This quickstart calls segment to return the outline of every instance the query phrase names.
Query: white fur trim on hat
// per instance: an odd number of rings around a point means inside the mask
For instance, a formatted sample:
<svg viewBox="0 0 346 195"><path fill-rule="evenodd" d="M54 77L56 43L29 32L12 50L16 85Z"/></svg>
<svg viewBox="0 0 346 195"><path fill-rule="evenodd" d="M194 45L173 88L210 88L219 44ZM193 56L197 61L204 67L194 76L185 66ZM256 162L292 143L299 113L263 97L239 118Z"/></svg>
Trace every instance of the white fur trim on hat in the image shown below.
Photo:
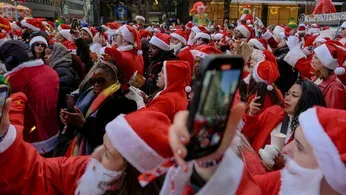
<svg viewBox="0 0 346 195"><path fill-rule="evenodd" d="M346 192L346 181L345 183L346 169L345 165L342 161L338 149L325 131L320 123L317 115L316 108L311 108L299 115L299 123L306 138L312 147L314 154L321 170L328 183L333 189L342 194Z"/></svg>
<svg viewBox="0 0 346 195"><path fill-rule="evenodd" d="M219 33L218 33L214 35L213 40L221 40L223 38L223 34Z"/></svg>
<svg viewBox="0 0 346 195"><path fill-rule="evenodd" d="M190 50L191 54L195 57L194 58L198 57L203 58L205 58L205 56L209 55L198 50Z"/></svg>
<svg viewBox="0 0 346 195"><path fill-rule="evenodd" d="M155 36L153 36L150 41L149 43L156 46L165 51L169 51L170 49L170 45L169 45L162 40L158 38Z"/></svg>
<svg viewBox="0 0 346 195"><path fill-rule="evenodd" d="M276 26L273 31L274 36L275 35L279 35L280 33L285 31L285 29L284 28L280 26Z"/></svg>
<svg viewBox="0 0 346 195"><path fill-rule="evenodd" d="M197 33L195 39L197 40L199 38L207 39L210 40L211 39L210 35L202 32L198 32L200 33Z"/></svg>
<svg viewBox="0 0 346 195"><path fill-rule="evenodd" d="M322 38L324 37L318 36L313 43L313 44L320 43L325 43L326 41L326 39Z"/></svg>
<svg viewBox="0 0 346 195"><path fill-rule="evenodd" d="M343 67L337 67L334 71L336 75L341 75L345 74L345 68Z"/></svg>
<svg viewBox="0 0 346 195"><path fill-rule="evenodd" d="M41 31L41 29L32 25L28 23L27 22L26 20L22 20L21 23L22 26L25 27L26 27L34 31Z"/></svg>
<svg viewBox="0 0 346 195"><path fill-rule="evenodd" d="M199 28L197 26L193 26L195 27L191 27L193 28L191 29L194 33L198 33L201 32Z"/></svg>
<svg viewBox="0 0 346 195"><path fill-rule="evenodd" d="M47 41L44 37L40 36L35 36L37 37L33 37L30 41L29 44L31 48L32 44L36 43L37 42L41 42L45 44L47 48L48 44Z"/></svg>
<svg viewBox="0 0 346 195"><path fill-rule="evenodd" d="M173 37L177 39L182 43L185 45L187 44L185 43L187 43L185 38L180 35L176 33L172 33L171 36L172 37Z"/></svg>
<svg viewBox="0 0 346 195"><path fill-rule="evenodd" d="M265 38L263 39L268 40L272 37L273 37L273 35L268 29L262 36L262 38Z"/></svg>
<svg viewBox="0 0 346 195"><path fill-rule="evenodd" d="M125 119L123 113L115 119L109 123L106 127L106 133L110 141L116 150L133 166L142 173L153 169L159 165L159 164L163 163L165 159L162 157L144 141L136 133Z"/></svg>
<svg viewBox="0 0 346 195"><path fill-rule="evenodd" d="M154 29L150 26L149 26L144 30L147 30L151 32L154 32Z"/></svg>
<svg viewBox="0 0 346 195"><path fill-rule="evenodd" d="M260 50L265 50L265 49L262 43L260 42L256 39L252 39L247 43L250 43Z"/></svg>
<svg viewBox="0 0 346 195"><path fill-rule="evenodd" d="M143 16L139 16L139 15L135 17L135 20L141 20L145 22L145 18Z"/></svg>
<svg viewBox="0 0 346 195"><path fill-rule="evenodd" d="M293 67L295 67L297 62L302 58L306 58L306 56L302 50L298 47L294 47L293 49L288 52L284 59L285 63L286 62Z"/></svg>
<svg viewBox="0 0 346 195"><path fill-rule="evenodd" d="M251 32L243 25L238 25L236 28L236 30L240 31L242 35L243 34L246 38L249 38L251 36Z"/></svg>
<svg viewBox="0 0 346 195"><path fill-rule="evenodd" d="M129 31L126 25L124 25L120 27L119 30L124 40L125 40L131 43L132 44L136 43L135 42L135 39L133 34Z"/></svg>
<svg viewBox="0 0 346 195"><path fill-rule="evenodd" d="M64 29L58 32L65 38L65 39L69 41L73 41L73 38L71 34L69 29Z"/></svg>
<svg viewBox="0 0 346 195"><path fill-rule="evenodd" d="M315 49L314 50L316 56L321 62L325 67L331 70L335 70L338 66L338 60L333 58L333 57L330 53L328 48L325 43Z"/></svg>
<svg viewBox="0 0 346 195"><path fill-rule="evenodd" d="M84 27L80 29L86 31L91 38L92 39L93 38L93 34L92 33L89 29L90 28Z"/></svg>
<svg viewBox="0 0 346 195"><path fill-rule="evenodd" d="M342 28L346 28L346 21L344 22L343 23L340 27Z"/></svg>
<svg viewBox="0 0 346 195"><path fill-rule="evenodd" d="M253 71L252 75L254 79L258 84L259 82L266 83L268 86L269 82L260 77L257 71L259 66L261 62L260 62L256 64L253 70Z"/></svg>

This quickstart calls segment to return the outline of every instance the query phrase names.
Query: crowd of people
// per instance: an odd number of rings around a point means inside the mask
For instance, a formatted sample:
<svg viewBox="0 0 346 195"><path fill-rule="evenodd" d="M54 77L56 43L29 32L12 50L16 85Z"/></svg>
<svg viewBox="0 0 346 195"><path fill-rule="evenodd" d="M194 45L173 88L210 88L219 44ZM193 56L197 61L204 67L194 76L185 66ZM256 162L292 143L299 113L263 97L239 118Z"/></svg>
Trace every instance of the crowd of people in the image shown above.
<svg viewBox="0 0 346 195"><path fill-rule="evenodd" d="M210 27L190 23L173 25L166 29L162 26L148 25L144 17L137 15L135 23L123 24L111 22L98 27L92 27L85 24L76 25L60 24L56 29L51 22L33 18L11 23L5 18L0 18L0 38L1 83L9 86L10 93L3 110L0 127L0 194L55 194L98 195L104 194L135 195L167 194L181 195L198 194L202 195L219 194L255 195L259 194L278 195L341 195L346 194L346 135L346 22L341 24L339 34L317 24L297 24L293 21L283 25L270 25L266 27L259 18L246 19L242 18L234 25L225 24ZM245 63L241 81L234 100L221 145L215 153L186 163L184 158L187 154L186 144L191 140L187 125L188 108L195 90L194 84L201 79L203 70L200 66L207 55L241 55ZM284 136L283 148L273 144L274 133Z"/></svg>

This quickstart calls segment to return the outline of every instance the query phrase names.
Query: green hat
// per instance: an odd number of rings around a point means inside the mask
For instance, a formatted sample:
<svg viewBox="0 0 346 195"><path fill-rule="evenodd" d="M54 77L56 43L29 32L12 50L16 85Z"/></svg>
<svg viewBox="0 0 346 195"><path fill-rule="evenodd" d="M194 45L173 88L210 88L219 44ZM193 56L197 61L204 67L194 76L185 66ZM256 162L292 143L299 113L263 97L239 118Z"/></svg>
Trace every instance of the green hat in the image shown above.
<svg viewBox="0 0 346 195"><path fill-rule="evenodd" d="M288 27L291 29L296 29L298 26L294 17L292 17L291 19L290 17L290 22L288 23Z"/></svg>

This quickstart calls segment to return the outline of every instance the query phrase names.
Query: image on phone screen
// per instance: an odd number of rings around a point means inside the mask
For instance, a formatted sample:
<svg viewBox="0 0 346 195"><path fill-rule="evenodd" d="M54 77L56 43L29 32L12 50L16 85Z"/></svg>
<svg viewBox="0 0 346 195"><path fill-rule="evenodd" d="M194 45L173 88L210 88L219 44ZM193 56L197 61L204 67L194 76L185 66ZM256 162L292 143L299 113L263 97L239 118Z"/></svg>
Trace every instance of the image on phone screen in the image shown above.
<svg viewBox="0 0 346 195"><path fill-rule="evenodd" d="M231 104L233 102L233 98L238 86L239 78L241 75L241 69L229 69L227 70L207 70L205 73L202 85L202 89L199 103L197 111L195 115L194 121L192 129L192 136L196 138L193 150L194 151L202 150L209 147L218 147L220 143L227 123L227 119Z"/></svg>

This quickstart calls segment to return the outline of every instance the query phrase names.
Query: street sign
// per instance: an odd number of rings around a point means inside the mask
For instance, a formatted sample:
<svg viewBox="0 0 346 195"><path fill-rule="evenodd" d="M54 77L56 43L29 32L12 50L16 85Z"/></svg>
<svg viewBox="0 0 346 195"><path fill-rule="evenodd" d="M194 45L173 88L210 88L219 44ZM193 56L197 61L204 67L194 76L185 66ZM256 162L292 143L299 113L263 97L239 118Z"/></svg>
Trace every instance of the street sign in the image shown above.
<svg viewBox="0 0 346 195"><path fill-rule="evenodd" d="M342 21L346 21L346 12L336 12L338 13L322 14L317 14L313 16L311 15L305 15L305 22L329 22Z"/></svg>

